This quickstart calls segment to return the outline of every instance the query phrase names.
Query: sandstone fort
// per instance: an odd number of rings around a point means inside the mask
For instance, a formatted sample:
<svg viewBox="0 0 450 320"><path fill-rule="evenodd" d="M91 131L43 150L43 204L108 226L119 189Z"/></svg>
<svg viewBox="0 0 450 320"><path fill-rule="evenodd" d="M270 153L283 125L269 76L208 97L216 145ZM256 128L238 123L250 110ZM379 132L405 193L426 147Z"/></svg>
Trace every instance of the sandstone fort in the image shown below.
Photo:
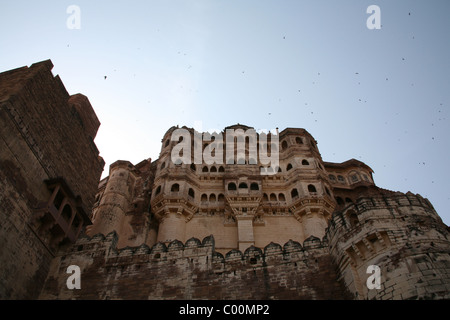
<svg viewBox="0 0 450 320"><path fill-rule="evenodd" d="M0 248L0 299L367 299L450 299L450 232L429 201L418 194L389 191L376 185L370 165L354 159L339 163L323 161L314 136L303 128L285 128L266 134L256 132L249 126L234 123L215 134L199 132L189 127L170 127L161 138L161 149L158 159L146 159L136 164L120 159L106 168L94 141L100 123L87 97L81 94L69 95L59 77L52 74L52 61L46 61L0 73ZM80 272L81 288L67 286L70 266L77 266ZM109 170L109 175L100 181L103 169Z"/></svg>

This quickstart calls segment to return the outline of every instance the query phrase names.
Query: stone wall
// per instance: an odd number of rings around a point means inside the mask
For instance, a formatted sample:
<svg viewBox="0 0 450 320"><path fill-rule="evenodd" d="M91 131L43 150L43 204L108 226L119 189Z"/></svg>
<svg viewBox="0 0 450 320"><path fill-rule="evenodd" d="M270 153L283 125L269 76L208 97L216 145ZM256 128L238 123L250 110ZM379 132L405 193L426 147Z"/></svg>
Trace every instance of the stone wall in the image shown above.
<svg viewBox="0 0 450 320"><path fill-rule="evenodd" d="M51 72L53 64L48 60L25 67L0 73L0 268L0 299L30 299L37 298L47 275L50 262L55 252L49 241L51 231L39 232L43 224L39 217L39 213L45 212L47 204L52 195L47 182L56 179L64 180L71 192L72 200L78 211L76 217L89 214L93 203L104 162L93 142L99 123L86 97L78 94L71 100L60 79ZM62 239L65 234L60 231Z"/></svg>
<svg viewBox="0 0 450 320"><path fill-rule="evenodd" d="M49 277L39 299L349 299L353 297L337 279L338 275L329 255L327 243L311 236L301 245L293 240L282 245L271 243L263 249L251 247L244 252L233 250L223 255L214 250L214 239L211 235L201 241L193 237L184 244L178 241L174 241L167 245L159 242L150 248L145 244L138 247L117 249L118 237L114 231L106 236L99 235L81 238L70 249L53 260ZM69 276L66 272L69 265L78 265L81 270L81 289L67 289L66 282Z"/></svg>
<svg viewBox="0 0 450 320"><path fill-rule="evenodd" d="M32 299L37 297L47 276L49 265L53 256L51 252L41 242L27 222L32 214L26 197L26 193L19 192L14 186L24 183L20 175L16 176L6 175L4 171L0 169L0 281L0 299Z"/></svg>

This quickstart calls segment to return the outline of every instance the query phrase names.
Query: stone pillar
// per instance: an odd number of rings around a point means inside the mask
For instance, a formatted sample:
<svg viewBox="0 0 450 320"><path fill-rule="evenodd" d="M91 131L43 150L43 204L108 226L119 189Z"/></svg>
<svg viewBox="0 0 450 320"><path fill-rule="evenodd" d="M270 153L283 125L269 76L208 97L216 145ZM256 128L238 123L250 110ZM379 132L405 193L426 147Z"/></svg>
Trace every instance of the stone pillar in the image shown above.
<svg viewBox="0 0 450 320"><path fill-rule="evenodd" d="M117 161L111 165L109 178L107 184L96 213L92 227L88 230L88 235L92 236L98 233L106 235L112 231L116 231L120 237L120 233L123 219L131 201L134 187L135 178L132 172L133 165L127 161Z"/></svg>

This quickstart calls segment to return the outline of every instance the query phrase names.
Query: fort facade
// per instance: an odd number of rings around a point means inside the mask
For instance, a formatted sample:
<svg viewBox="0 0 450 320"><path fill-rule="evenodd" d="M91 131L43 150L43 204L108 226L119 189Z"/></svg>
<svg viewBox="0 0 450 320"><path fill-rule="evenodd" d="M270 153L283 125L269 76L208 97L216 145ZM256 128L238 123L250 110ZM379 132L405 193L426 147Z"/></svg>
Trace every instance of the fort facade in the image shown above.
<svg viewBox="0 0 450 320"><path fill-rule="evenodd" d="M80 94L69 96L59 79L51 74L52 62L46 61L0 74L1 167L0 174L0 239L3 250L0 257L0 297L4 299L30 298L51 299L450 299L450 232L428 200L417 194L391 191L375 186L372 168L354 158L339 164L322 160L316 141L306 129L286 128L278 132L258 133L251 127L237 123L217 133L198 132L188 127L172 127L163 135L158 160L146 159L136 164L120 159L109 166L109 176L99 181L104 164L93 141L100 124L87 98ZM79 268L80 289L67 285L71 265Z"/></svg>

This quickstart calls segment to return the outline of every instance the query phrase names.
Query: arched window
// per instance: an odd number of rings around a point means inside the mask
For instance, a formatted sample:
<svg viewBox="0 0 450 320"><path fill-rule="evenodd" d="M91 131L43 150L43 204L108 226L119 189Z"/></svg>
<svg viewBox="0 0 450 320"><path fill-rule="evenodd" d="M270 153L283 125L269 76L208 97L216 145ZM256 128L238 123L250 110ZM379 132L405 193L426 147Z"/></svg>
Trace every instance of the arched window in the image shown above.
<svg viewBox="0 0 450 320"><path fill-rule="evenodd" d="M314 185L310 184L309 186L308 184L308 191L311 192L315 192L313 193L317 192L317 191Z"/></svg>
<svg viewBox="0 0 450 320"><path fill-rule="evenodd" d="M224 172L224 167L222 166L220 166L218 172Z"/></svg>
<svg viewBox="0 0 450 320"><path fill-rule="evenodd" d="M258 183L254 183L256 182L252 183L251 182L250 190L259 190L259 188Z"/></svg>
<svg viewBox="0 0 450 320"><path fill-rule="evenodd" d="M265 192L263 195L263 201L268 201L268 196Z"/></svg>
<svg viewBox="0 0 450 320"><path fill-rule="evenodd" d="M275 194L273 193L271 193L270 196L270 201L277 201L277 198Z"/></svg>
<svg viewBox="0 0 450 320"><path fill-rule="evenodd" d="M309 165L309 162L305 159L303 160L302 161L302 165Z"/></svg>
<svg viewBox="0 0 450 320"><path fill-rule="evenodd" d="M167 147L169 145L170 141L170 139L167 139L165 143L165 147Z"/></svg>
<svg viewBox="0 0 450 320"><path fill-rule="evenodd" d="M241 182L239 185L239 188L248 188L248 186L245 182Z"/></svg>
<svg viewBox="0 0 450 320"><path fill-rule="evenodd" d="M161 191L161 186L158 186L155 192L155 195L158 195Z"/></svg>
<svg viewBox="0 0 450 320"><path fill-rule="evenodd" d="M338 205L343 205L344 203L343 199L341 197L337 197L335 198Z"/></svg>
<svg viewBox="0 0 450 320"><path fill-rule="evenodd" d="M166 164L164 163L166 162L163 162L160 168L160 170L163 170L164 169Z"/></svg>
<svg viewBox="0 0 450 320"><path fill-rule="evenodd" d="M225 199L224 195L223 194L219 194L218 199L219 202L223 202Z"/></svg>
<svg viewBox="0 0 450 320"><path fill-rule="evenodd" d="M288 171L292 169L293 168L292 164L289 163L287 166L286 171Z"/></svg>
<svg viewBox="0 0 450 320"><path fill-rule="evenodd" d="M214 166L213 165L210 169L210 172L217 172L217 168Z"/></svg>
<svg viewBox="0 0 450 320"><path fill-rule="evenodd" d="M360 222L359 221L359 220L356 213L352 210L349 210L346 215L349 221L351 227L353 227Z"/></svg>
<svg viewBox="0 0 450 320"><path fill-rule="evenodd" d="M201 202L207 202L208 198L206 194L202 194L201 198Z"/></svg>
<svg viewBox="0 0 450 320"><path fill-rule="evenodd" d="M291 193L291 197L294 198L298 196L299 194L298 195L298 191L295 187L294 189L292 189Z"/></svg>
<svg viewBox="0 0 450 320"><path fill-rule="evenodd" d="M277 172L279 173L283 172L282 171L281 167L278 167Z"/></svg>
<svg viewBox="0 0 450 320"><path fill-rule="evenodd" d="M188 192L189 193L187 194L193 198L195 198L195 193L193 189L191 188L189 188Z"/></svg>
<svg viewBox="0 0 450 320"><path fill-rule="evenodd" d="M216 202L216 198L215 194L210 194L209 198L209 202Z"/></svg>
<svg viewBox="0 0 450 320"><path fill-rule="evenodd" d="M295 140L297 144L303 144L303 142L302 138L298 137L297 136Z"/></svg>
<svg viewBox="0 0 450 320"><path fill-rule="evenodd" d="M282 149L283 150L287 149L288 145L287 141L283 140L281 145Z"/></svg>
<svg viewBox="0 0 450 320"><path fill-rule="evenodd" d="M285 196L283 193L280 193L278 196L279 201L286 201Z"/></svg>
<svg viewBox="0 0 450 320"><path fill-rule="evenodd" d="M176 183L172 185L171 190L173 192L178 192L179 190L179 184Z"/></svg>
<svg viewBox="0 0 450 320"><path fill-rule="evenodd" d="M202 168L202 172L205 172L203 173L208 172L208 168L209 167L205 166Z"/></svg>
<svg viewBox="0 0 450 320"><path fill-rule="evenodd" d="M331 196L331 194L328 188L326 187L325 186L325 190L327 194L327 195Z"/></svg>
<svg viewBox="0 0 450 320"><path fill-rule="evenodd" d="M345 182L345 178L341 175L339 175L337 176L338 180L338 181L343 182Z"/></svg>
<svg viewBox="0 0 450 320"><path fill-rule="evenodd" d="M236 185L236 184L232 182L228 184L228 190L237 190Z"/></svg>
<svg viewBox="0 0 450 320"><path fill-rule="evenodd" d="M190 168L192 171L196 171L196 168L195 164L192 163L190 166Z"/></svg>
<svg viewBox="0 0 450 320"><path fill-rule="evenodd" d="M329 177L330 180L334 182L335 180L336 182L336 177L334 175L330 174Z"/></svg>

